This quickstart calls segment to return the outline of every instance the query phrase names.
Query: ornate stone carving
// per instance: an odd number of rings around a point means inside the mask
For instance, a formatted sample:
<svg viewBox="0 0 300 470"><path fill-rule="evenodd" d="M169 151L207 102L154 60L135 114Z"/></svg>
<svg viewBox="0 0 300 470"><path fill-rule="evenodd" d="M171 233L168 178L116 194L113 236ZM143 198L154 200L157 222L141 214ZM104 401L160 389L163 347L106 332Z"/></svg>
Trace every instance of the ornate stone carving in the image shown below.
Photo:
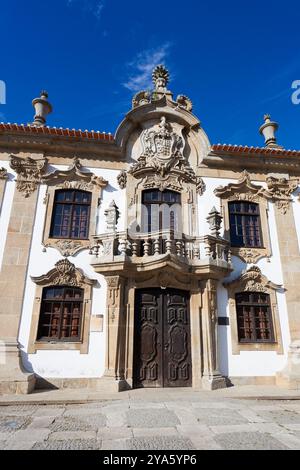
<svg viewBox="0 0 300 470"><path fill-rule="evenodd" d="M281 213L285 214L290 206L291 198L291 194L297 189L298 185L298 180L288 180L285 178L277 178L270 176L266 178L266 181L268 190L267 191L267 197L273 200L275 204Z"/></svg>
<svg viewBox="0 0 300 470"><path fill-rule="evenodd" d="M83 249L88 249L91 242L91 235L89 239L80 240L64 239L60 239L50 236L51 223L52 213L56 189L74 189L91 192L91 207L89 224L90 234L94 233L95 229L95 225L97 208L103 189L109 183L101 176L97 176L92 172L84 170L79 159L75 158L73 162L67 170L56 170L43 176L40 181L47 185L47 190L45 202L47 203L46 220L43 237L43 242L44 247L52 247L58 249L63 256L71 256Z"/></svg>
<svg viewBox="0 0 300 470"><path fill-rule="evenodd" d="M178 104L178 106L190 112L192 111L192 102L187 96L183 95L178 95L176 99L176 101Z"/></svg>
<svg viewBox="0 0 300 470"><path fill-rule="evenodd" d="M249 173L244 169L236 183L230 183L226 186L219 186L214 190L214 194L218 197L229 200L245 200L255 202L259 202L260 197L264 195L264 189L262 186L254 185L251 181Z"/></svg>
<svg viewBox="0 0 300 470"><path fill-rule="evenodd" d="M152 75L152 79L155 86L155 90L160 91L165 91L167 85L169 80L169 73L165 66L161 64L157 65L153 71Z"/></svg>
<svg viewBox="0 0 300 470"><path fill-rule="evenodd" d="M200 176L197 176L196 179L196 189L197 193L201 196L205 191L206 190L206 186L203 180Z"/></svg>
<svg viewBox="0 0 300 470"><path fill-rule="evenodd" d="M8 177L7 170L5 168L1 167L0 170L0 179L6 179Z"/></svg>
<svg viewBox="0 0 300 470"><path fill-rule="evenodd" d="M117 180L120 188L123 189L126 187L127 181L127 174L125 170L122 170L117 177Z"/></svg>
<svg viewBox="0 0 300 470"><path fill-rule="evenodd" d="M163 115L158 125L153 128L143 131L141 138L143 149L142 155L138 158L137 162L127 172L136 178L144 178L143 187L148 188L156 187L165 189L168 188L176 190L182 189L182 182L188 182L196 184L196 188L200 195L205 191L205 185L201 177L195 175L193 170L183 155L184 140L181 135L176 134ZM119 184L122 188L127 182L123 172L119 176Z"/></svg>
<svg viewBox="0 0 300 470"><path fill-rule="evenodd" d="M267 292L270 290L278 290L283 287L274 283L268 280L261 272L260 268L257 266L252 266L240 275L240 277L232 281L222 284L226 287L232 290L248 291Z"/></svg>
<svg viewBox="0 0 300 470"><path fill-rule="evenodd" d="M72 256L83 248L82 244L80 241L70 240L66 240L62 239L61 240L57 240L54 244L55 246L60 252L63 256Z"/></svg>
<svg viewBox="0 0 300 470"><path fill-rule="evenodd" d="M225 233L229 239L230 228L229 217L228 202L233 201L247 201L259 204L260 206L260 214L263 246L254 248L248 247L232 247L232 254L237 256L248 263L255 263L261 258L267 256L267 257L271 256L271 250L269 236L267 213L267 202L270 197L268 190L259 185L254 185L251 181L249 173L247 171L243 171L236 183L231 183L224 187L220 186L215 189L214 193L221 198L221 202L223 210L224 218Z"/></svg>
<svg viewBox="0 0 300 470"><path fill-rule="evenodd" d="M210 230L212 236L217 237L221 236L220 235L220 231L222 219L222 217L215 207L213 207L209 214L209 216L205 219L208 221Z"/></svg>
<svg viewBox="0 0 300 470"><path fill-rule="evenodd" d="M110 314L110 319L112 323L114 322L116 315L116 309L118 309L120 290L120 280L121 280L120 276L107 276L106 278L108 290L107 299L107 304Z"/></svg>
<svg viewBox="0 0 300 470"><path fill-rule="evenodd" d="M42 178L42 182L53 185L60 188L71 189L75 189L86 190L92 191L94 187L101 189L107 186L108 182L101 176L99 177L88 171L84 171L79 159L76 157L70 167L66 170L56 170L51 173L49 173Z"/></svg>
<svg viewBox="0 0 300 470"><path fill-rule="evenodd" d="M94 285L96 282L96 280L87 278L82 270L78 268L66 258L61 260L56 263L54 268L44 275L35 277L31 276L32 281L36 284L45 286L48 285L63 285L81 287L86 284L89 285Z"/></svg>
<svg viewBox="0 0 300 470"><path fill-rule="evenodd" d="M252 247L242 248L242 247L237 249L233 247L233 253L236 254L243 259L246 263L250 264L254 264L255 263L261 258L266 255L259 249L251 248Z"/></svg>
<svg viewBox="0 0 300 470"><path fill-rule="evenodd" d="M106 218L106 227L108 232L112 232L111 231L115 232L117 228L117 225L120 214L118 207L113 199L104 213L104 214Z"/></svg>
<svg viewBox="0 0 300 470"><path fill-rule="evenodd" d="M142 105L147 104L151 102L151 94L149 91L143 90L144 91L139 91L139 92L135 94L132 100L132 107L135 108Z"/></svg>
<svg viewBox="0 0 300 470"><path fill-rule="evenodd" d="M28 197L36 190L38 185L41 181L42 175L44 172L48 162L46 158L38 159L34 159L30 157L22 158L12 155L10 157L10 165L12 169L16 171L17 175L16 186L18 191L24 194L24 197Z"/></svg>

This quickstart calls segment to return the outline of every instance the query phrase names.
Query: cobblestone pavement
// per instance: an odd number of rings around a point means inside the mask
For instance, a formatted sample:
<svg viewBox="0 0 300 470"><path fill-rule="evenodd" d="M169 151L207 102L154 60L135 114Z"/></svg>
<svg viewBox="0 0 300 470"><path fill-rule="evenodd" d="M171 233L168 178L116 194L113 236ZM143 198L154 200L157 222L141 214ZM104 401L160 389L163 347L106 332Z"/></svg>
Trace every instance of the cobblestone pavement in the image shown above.
<svg viewBox="0 0 300 470"><path fill-rule="evenodd" d="M83 404L45 405L24 404L5 406L0 406L0 449L48 449L52 450L67 449L100 449L104 450L143 449L149 450L238 449L300 449L300 400L253 400L225 398L211 399L200 397L186 400L183 393L182 399L177 398L173 400L165 399L133 400L127 399L87 403Z"/></svg>

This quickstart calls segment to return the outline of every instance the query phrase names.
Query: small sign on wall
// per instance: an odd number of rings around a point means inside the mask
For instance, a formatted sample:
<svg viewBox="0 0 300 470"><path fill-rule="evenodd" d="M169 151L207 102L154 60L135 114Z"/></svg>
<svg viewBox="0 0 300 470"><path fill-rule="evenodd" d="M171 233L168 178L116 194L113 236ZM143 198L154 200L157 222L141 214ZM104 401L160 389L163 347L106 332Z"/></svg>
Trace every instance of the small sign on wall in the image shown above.
<svg viewBox="0 0 300 470"><path fill-rule="evenodd" d="M91 318L91 326L90 331L93 332L103 332L103 315L101 314L97 315L92 315Z"/></svg>

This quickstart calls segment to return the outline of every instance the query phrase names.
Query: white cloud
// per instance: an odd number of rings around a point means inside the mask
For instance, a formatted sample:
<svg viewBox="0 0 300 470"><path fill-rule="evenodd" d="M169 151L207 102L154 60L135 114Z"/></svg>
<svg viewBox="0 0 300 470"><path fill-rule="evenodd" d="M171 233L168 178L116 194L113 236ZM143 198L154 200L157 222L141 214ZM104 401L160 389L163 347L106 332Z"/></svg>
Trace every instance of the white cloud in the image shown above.
<svg viewBox="0 0 300 470"><path fill-rule="evenodd" d="M152 88L152 71L156 65L164 62L168 55L171 45L168 41L159 47L145 50L137 54L136 58L127 65L131 71L127 80L123 84L123 86L133 92L147 89Z"/></svg>
<svg viewBox="0 0 300 470"><path fill-rule="evenodd" d="M105 3L104 0L67 0L67 5L71 7L71 6L80 8L83 12L87 12L91 14L98 20L100 20Z"/></svg>

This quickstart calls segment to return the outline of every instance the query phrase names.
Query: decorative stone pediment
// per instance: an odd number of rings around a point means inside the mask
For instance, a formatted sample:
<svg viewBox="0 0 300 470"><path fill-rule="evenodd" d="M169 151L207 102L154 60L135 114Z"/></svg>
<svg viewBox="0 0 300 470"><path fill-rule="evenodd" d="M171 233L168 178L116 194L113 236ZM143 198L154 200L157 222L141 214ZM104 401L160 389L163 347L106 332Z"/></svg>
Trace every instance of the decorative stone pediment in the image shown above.
<svg viewBox="0 0 300 470"><path fill-rule="evenodd" d="M84 171L79 159L75 158L71 166L66 170L56 170L53 172L48 174L42 178L42 182L47 184L54 185L59 188L68 189L72 188L82 190L92 191L95 187L101 189L107 186L108 182L102 177L99 177L88 171Z"/></svg>
<svg viewBox="0 0 300 470"><path fill-rule="evenodd" d="M234 280L223 284L226 288L236 292L239 291L268 292L271 290L277 291L283 287L268 280L267 277L262 274L260 268L257 266L251 266L249 269L241 274L240 277Z"/></svg>
<svg viewBox="0 0 300 470"><path fill-rule="evenodd" d="M17 172L17 177L16 184L17 190L24 194L24 197L28 197L36 190L38 185L41 181L42 176L44 173L47 166L48 161L46 158L36 159L30 157L22 158L12 155L10 157L10 165L13 170Z"/></svg>
<svg viewBox="0 0 300 470"><path fill-rule="evenodd" d="M35 277L31 276L32 281L36 284L42 286L57 285L61 285L81 287L85 285L94 285L97 281L93 279L86 277L82 270L78 268L66 258L61 260L56 263L54 268L50 270L47 274L40 276Z"/></svg>
<svg viewBox="0 0 300 470"><path fill-rule="evenodd" d="M220 186L215 189L214 192L216 196L229 201L232 200L245 200L254 202L258 202L264 194L264 189L262 186L254 185L251 181L249 173L244 169L236 183L230 183L226 186Z"/></svg>
<svg viewBox="0 0 300 470"><path fill-rule="evenodd" d="M73 162L67 170L62 170L58 169L43 176L40 182L47 185L47 193L44 201L47 205L46 214L46 219L43 237L43 244L45 248L50 247L58 249L62 256L71 256L83 249L88 249L90 244L91 237L95 230L97 207L102 194L102 190L107 186L108 182L101 176L97 176L92 172L84 170L79 159L75 158ZM91 192L91 207L89 225L89 229L90 239L76 240L55 238L50 235L52 214L55 198L55 191L62 189L73 189Z"/></svg>

